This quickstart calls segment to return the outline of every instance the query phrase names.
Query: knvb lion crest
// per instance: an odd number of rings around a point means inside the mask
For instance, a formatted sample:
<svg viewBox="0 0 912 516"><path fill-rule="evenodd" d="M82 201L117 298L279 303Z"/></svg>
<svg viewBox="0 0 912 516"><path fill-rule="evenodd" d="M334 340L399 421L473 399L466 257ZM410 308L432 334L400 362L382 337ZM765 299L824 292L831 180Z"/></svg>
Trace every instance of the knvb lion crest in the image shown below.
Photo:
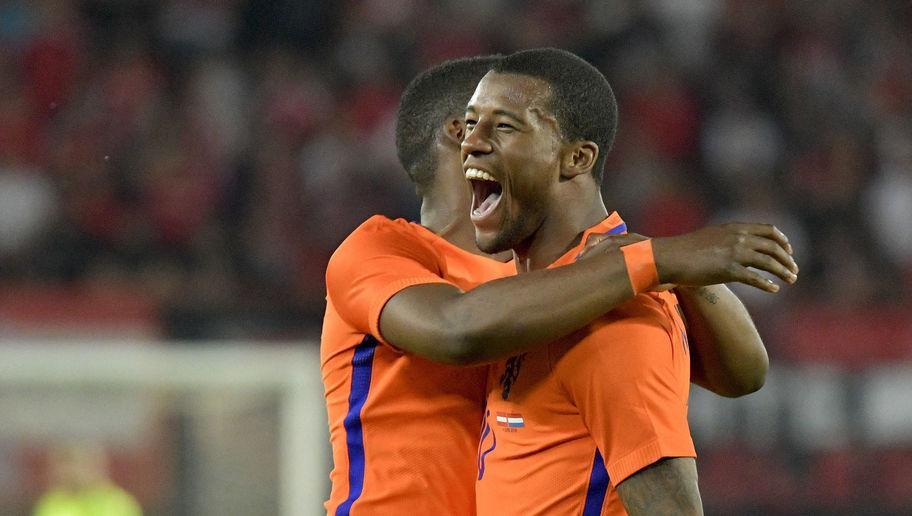
<svg viewBox="0 0 912 516"><path fill-rule="evenodd" d="M504 400L508 399L512 386L518 378L523 360L526 354L522 354L517 356L512 357L507 361L505 370L500 379L500 383L502 387L502 399Z"/></svg>

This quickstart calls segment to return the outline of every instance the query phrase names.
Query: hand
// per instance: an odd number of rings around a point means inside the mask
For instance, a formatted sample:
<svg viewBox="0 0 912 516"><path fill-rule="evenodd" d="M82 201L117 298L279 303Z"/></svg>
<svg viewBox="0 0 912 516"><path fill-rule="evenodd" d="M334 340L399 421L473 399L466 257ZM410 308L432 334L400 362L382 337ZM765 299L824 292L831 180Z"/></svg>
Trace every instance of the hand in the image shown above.
<svg viewBox="0 0 912 516"><path fill-rule="evenodd" d="M791 255L792 249L786 236L774 226L765 224L729 223L717 226L710 226L685 235L653 239L653 251L660 282L688 286L698 286L732 282L740 282L768 292L778 292L779 286L748 267L768 272L791 284L797 280L798 267Z"/></svg>
<svg viewBox="0 0 912 516"><path fill-rule="evenodd" d="M624 246L648 239L648 237L634 233L627 233L620 235L594 234L589 236L584 245L584 247L576 259L583 260L601 254L606 254L619 249Z"/></svg>

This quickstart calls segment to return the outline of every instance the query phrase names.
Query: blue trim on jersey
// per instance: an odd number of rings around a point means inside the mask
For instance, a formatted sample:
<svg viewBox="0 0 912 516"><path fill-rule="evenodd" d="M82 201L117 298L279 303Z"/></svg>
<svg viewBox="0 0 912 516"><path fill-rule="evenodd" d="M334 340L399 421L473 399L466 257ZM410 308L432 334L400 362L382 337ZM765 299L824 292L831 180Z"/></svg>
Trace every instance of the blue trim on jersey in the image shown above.
<svg viewBox="0 0 912 516"><path fill-rule="evenodd" d="M491 427L487 424L487 420L486 420L481 437L479 441L478 451L477 453L478 461L476 465L478 472L477 480L481 480L483 476L484 472L484 463L483 459L484 457L481 448L483 444L485 439L491 431Z"/></svg>
<svg viewBox="0 0 912 516"><path fill-rule="evenodd" d="M373 336L367 335L355 349L352 361L352 380L349 401L349 410L344 420L344 424L349 460L349 496L336 510L336 516L348 516L352 506L362 493L365 469L365 459L361 413L363 407L368 397L371 381L374 352L378 342Z"/></svg>
<svg viewBox="0 0 912 516"><path fill-rule="evenodd" d="M606 233L607 234L612 235L616 235L624 233L628 230L627 229L626 223L621 223L621 224L613 228Z"/></svg>
<svg viewBox="0 0 912 516"><path fill-rule="evenodd" d="M479 461L479 467L478 480L482 480L485 472L485 462L486 456L490 453L495 449L497 444L496 439L496 433L493 427L488 426L493 441L490 447L486 451L481 454ZM483 435L482 439L483 441L484 437Z"/></svg>
<svg viewBox="0 0 912 516"><path fill-rule="evenodd" d="M600 516L609 484L609 476L602 457L598 449L596 449L584 506L582 516Z"/></svg>
<svg viewBox="0 0 912 516"><path fill-rule="evenodd" d="M623 222L617 226L603 233L593 233L588 235L587 239L594 235L618 235L623 234L627 232L627 224ZM577 254L574 260L579 260L586 250L585 248Z"/></svg>

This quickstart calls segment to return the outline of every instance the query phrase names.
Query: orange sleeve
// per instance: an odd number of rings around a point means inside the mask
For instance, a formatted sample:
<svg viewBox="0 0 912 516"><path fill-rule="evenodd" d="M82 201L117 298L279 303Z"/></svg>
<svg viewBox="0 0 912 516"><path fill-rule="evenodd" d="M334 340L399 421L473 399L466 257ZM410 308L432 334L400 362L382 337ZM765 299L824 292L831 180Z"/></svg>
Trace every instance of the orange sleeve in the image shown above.
<svg viewBox="0 0 912 516"><path fill-rule="evenodd" d="M604 459L611 483L615 486L639 470L665 457L695 457L687 419L687 404L689 389L689 357L673 331L666 313L654 303L650 305L642 302L643 295L639 297L617 312L613 319L596 321L587 337L565 353L555 366L563 384L580 412Z"/></svg>
<svg viewBox="0 0 912 516"><path fill-rule="evenodd" d="M333 254L327 266L326 277L327 295L342 318L360 332L372 335L383 342L379 329L379 319L382 308L396 293L409 286L428 283L450 283L442 277L444 270L442 259L432 246L397 223L384 218L374 217L353 232Z"/></svg>

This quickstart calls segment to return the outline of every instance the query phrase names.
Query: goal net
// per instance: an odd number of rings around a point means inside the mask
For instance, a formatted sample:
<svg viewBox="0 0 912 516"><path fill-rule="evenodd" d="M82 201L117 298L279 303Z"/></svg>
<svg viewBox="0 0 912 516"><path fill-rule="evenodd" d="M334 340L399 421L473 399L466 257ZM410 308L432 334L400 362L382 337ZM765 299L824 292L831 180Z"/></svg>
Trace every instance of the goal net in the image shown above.
<svg viewBox="0 0 912 516"><path fill-rule="evenodd" d="M202 515L310 515L319 513L328 491L329 450L317 345L311 342L279 345L247 342L217 342L188 344L110 341L23 341L0 341L0 506L25 515L51 482L53 453L48 452L56 446L91 446L104 450L111 479L136 497L147 514Z"/></svg>

